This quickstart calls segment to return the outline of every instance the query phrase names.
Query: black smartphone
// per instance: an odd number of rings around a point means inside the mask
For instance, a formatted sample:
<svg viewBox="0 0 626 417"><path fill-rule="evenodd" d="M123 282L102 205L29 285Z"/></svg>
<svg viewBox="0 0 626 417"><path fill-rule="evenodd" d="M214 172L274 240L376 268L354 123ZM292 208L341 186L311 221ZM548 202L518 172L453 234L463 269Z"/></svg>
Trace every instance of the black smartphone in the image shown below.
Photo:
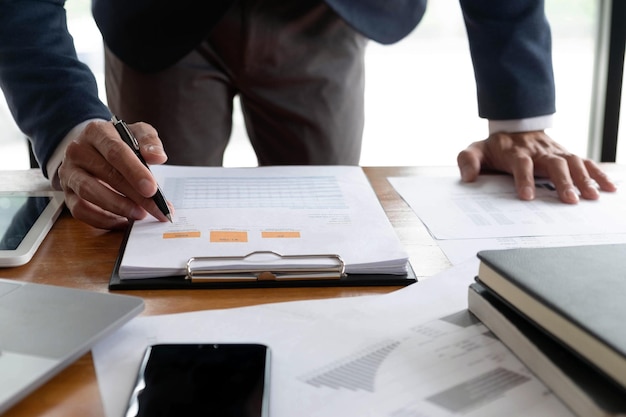
<svg viewBox="0 0 626 417"><path fill-rule="evenodd" d="M163 416L265 417L269 416L269 384L270 352L267 346L259 344L157 344L147 348L141 363L136 382L128 403L126 417Z"/></svg>

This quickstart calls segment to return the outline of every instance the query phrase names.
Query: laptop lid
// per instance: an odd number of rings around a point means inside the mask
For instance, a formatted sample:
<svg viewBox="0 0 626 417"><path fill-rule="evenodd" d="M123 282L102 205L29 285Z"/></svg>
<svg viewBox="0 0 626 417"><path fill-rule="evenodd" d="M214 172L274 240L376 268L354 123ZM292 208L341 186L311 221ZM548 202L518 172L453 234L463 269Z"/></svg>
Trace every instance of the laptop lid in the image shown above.
<svg viewBox="0 0 626 417"><path fill-rule="evenodd" d="M144 303L141 298L123 295L103 293L46 285L0 279L0 415L9 408L88 351L94 343L143 311Z"/></svg>

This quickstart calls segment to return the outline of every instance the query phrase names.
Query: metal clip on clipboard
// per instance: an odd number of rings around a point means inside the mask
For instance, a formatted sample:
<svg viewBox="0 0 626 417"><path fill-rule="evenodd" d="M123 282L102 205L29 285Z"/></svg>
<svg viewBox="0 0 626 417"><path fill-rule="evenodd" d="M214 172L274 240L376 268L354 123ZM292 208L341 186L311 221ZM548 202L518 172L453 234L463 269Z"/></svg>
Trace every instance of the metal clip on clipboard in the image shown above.
<svg viewBox="0 0 626 417"><path fill-rule="evenodd" d="M310 280L340 280L345 274L345 263L339 255L329 254L299 255L281 255L272 251L257 251L241 256L191 257L186 264L186 279L196 282L232 282L265 281Z"/></svg>

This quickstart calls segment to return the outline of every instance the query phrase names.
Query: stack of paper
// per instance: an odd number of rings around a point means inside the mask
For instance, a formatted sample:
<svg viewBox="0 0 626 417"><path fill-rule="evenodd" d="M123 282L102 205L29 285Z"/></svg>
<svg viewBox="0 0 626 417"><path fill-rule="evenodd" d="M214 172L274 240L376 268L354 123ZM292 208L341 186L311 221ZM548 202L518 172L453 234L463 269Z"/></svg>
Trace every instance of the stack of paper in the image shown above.
<svg viewBox="0 0 626 417"><path fill-rule="evenodd" d="M322 417L335 416L524 417L531 416L572 417L572 413L482 325L467 312L466 290L477 270L477 261L452 268L439 275L385 295L299 301L221 310L214 310L136 318L125 327L93 348L94 363L107 417L122 416L133 386L142 355L148 345L160 343L262 343L270 346L272 357L270 390L270 416L275 417L299 416Z"/></svg>
<svg viewBox="0 0 626 417"><path fill-rule="evenodd" d="M254 252L272 252L285 256L302 256L302 267L327 263L327 259L310 255L338 255L345 264L345 272L349 274L406 274L408 257L361 168L342 166L286 166L251 168L184 167L160 166L152 170L175 209L173 224L159 222L151 218L136 222L130 231L119 271L121 279L131 279L185 275L188 259L195 257L213 257L216 262L223 257L244 257ZM222 267L232 266L232 259L226 259Z"/></svg>

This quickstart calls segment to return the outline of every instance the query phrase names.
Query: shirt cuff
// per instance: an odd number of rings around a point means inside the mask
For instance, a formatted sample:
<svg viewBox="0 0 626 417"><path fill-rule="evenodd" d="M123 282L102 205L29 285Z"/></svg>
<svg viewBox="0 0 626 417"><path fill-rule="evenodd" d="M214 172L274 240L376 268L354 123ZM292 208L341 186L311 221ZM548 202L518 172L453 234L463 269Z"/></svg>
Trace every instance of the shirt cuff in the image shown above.
<svg viewBox="0 0 626 417"><path fill-rule="evenodd" d="M103 119L89 119L77 125L69 131L67 135L63 139L57 146L46 166L51 185L56 190L61 190L60 179L58 174L58 170L64 158L66 148L71 141L75 140L90 122L98 120L105 120Z"/></svg>
<svg viewBox="0 0 626 417"><path fill-rule="evenodd" d="M520 119L502 120L489 120L489 134L504 132L512 133L515 132L523 132L543 130L552 127L553 119L553 115L545 115L536 117Z"/></svg>

